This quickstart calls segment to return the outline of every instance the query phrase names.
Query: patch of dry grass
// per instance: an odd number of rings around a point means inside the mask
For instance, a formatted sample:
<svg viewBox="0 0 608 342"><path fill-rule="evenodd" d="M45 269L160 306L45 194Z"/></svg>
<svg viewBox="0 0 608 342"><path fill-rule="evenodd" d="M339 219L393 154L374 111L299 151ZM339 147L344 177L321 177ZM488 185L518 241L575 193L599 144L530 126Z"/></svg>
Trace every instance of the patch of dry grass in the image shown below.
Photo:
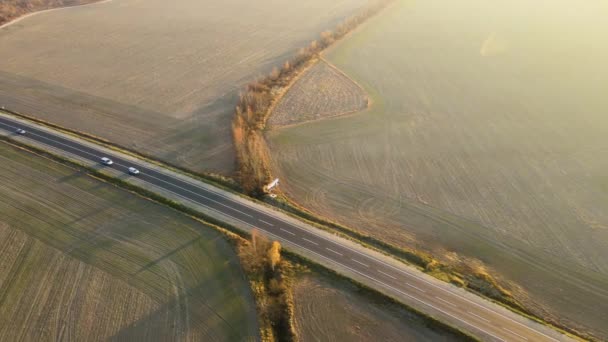
<svg viewBox="0 0 608 342"><path fill-rule="evenodd" d="M271 126L279 126L290 125L342 115L365 109L369 103L364 91L355 83L345 75L330 65L325 60L320 60L292 85L273 110L268 121Z"/></svg>
<svg viewBox="0 0 608 342"><path fill-rule="evenodd" d="M379 0L371 2L360 11L344 20L332 30L322 32L318 40L314 40L299 50L297 54L286 61L280 69L275 67L271 73L262 78L248 84L245 92L241 94L235 109L235 115L232 123L233 137L236 153L236 159L238 166L238 176L244 190L250 195L259 196L264 193L264 187L270 179L269 160L267 149L262 133L264 129L268 118L280 97L299 75L315 62L319 54L387 6L393 0Z"/></svg>

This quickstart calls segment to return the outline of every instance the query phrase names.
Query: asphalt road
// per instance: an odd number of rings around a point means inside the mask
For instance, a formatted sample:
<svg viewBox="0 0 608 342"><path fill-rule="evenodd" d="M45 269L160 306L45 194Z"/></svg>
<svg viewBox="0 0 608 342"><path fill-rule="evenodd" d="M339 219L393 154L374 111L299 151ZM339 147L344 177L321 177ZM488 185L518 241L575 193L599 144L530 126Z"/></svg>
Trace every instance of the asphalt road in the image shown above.
<svg viewBox="0 0 608 342"><path fill-rule="evenodd" d="M402 268L388 263L361 248L356 249L317 232L315 228L306 229L283 220L269 208L262 211L259 207L247 205L216 192L205 189L167 173L161 172L121 157L119 152L109 151L103 147L94 148L39 128L34 124L24 124L7 116L0 115L0 129L14 133L18 127L27 131L23 138L31 139L95 162L106 156L114 161L112 168L126 173L128 168L132 166L140 170L139 179L240 221L256 227L280 240L289 242L343 267L376 283L378 288L418 303L418 307L435 316L447 319L453 324L473 333L483 340L496 341L563 341L570 340L566 336L550 331L538 324L529 320L524 320L486 300L462 295L458 289L449 284L439 284L424 278L419 271L406 267Z"/></svg>

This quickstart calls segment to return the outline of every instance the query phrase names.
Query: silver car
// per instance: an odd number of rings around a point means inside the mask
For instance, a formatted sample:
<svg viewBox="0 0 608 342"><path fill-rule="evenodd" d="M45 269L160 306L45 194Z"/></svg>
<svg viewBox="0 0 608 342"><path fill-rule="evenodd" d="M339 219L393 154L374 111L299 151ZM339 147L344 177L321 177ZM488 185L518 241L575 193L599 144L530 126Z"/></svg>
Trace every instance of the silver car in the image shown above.
<svg viewBox="0 0 608 342"><path fill-rule="evenodd" d="M16 130L16 133L22 135L26 134L26 131L23 129L20 128Z"/></svg>
<svg viewBox="0 0 608 342"><path fill-rule="evenodd" d="M106 157L105 157L101 158L101 160L102 164L107 165L109 166L113 164L113 161L110 159Z"/></svg>
<svg viewBox="0 0 608 342"><path fill-rule="evenodd" d="M132 175L137 175L141 172L139 170L133 167L129 167L128 172Z"/></svg>

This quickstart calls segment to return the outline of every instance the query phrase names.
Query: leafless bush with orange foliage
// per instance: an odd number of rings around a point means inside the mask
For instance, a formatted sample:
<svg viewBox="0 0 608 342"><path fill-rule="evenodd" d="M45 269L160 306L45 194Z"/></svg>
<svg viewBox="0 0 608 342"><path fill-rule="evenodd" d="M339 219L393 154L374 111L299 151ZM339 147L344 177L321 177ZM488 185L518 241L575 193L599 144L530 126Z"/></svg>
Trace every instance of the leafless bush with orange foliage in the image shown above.
<svg viewBox="0 0 608 342"><path fill-rule="evenodd" d="M290 296L285 274L286 270L290 270L290 265L281 258L281 244L277 241L271 241L257 230L252 230L251 242L239 246L239 256L244 269L248 275L257 298L258 312L263 323L272 327L272 332L268 335L272 335L274 339L290 341L294 339L295 334L291 324L292 310L290 304Z"/></svg>

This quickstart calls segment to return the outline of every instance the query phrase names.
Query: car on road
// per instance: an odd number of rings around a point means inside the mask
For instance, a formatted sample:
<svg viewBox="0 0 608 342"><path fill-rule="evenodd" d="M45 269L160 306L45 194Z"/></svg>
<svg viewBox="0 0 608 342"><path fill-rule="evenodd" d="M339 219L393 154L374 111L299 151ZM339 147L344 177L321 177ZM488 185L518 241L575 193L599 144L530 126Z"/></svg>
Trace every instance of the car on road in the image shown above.
<svg viewBox="0 0 608 342"><path fill-rule="evenodd" d="M16 131L16 133L22 135L26 134L26 131L24 129L20 128L19 127Z"/></svg>
<svg viewBox="0 0 608 342"><path fill-rule="evenodd" d="M133 175L137 175L141 172L139 170L133 167L129 167L128 171L129 173L129 174Z"/></svg>
<svg viewBox="0 0 608 342"><path fill-rule="evenodd" d="M102 164L107 165L108 165L108 166L113 164L113 161L110 159L106 157L105 157L101 158L101 160Z"/></svg>

